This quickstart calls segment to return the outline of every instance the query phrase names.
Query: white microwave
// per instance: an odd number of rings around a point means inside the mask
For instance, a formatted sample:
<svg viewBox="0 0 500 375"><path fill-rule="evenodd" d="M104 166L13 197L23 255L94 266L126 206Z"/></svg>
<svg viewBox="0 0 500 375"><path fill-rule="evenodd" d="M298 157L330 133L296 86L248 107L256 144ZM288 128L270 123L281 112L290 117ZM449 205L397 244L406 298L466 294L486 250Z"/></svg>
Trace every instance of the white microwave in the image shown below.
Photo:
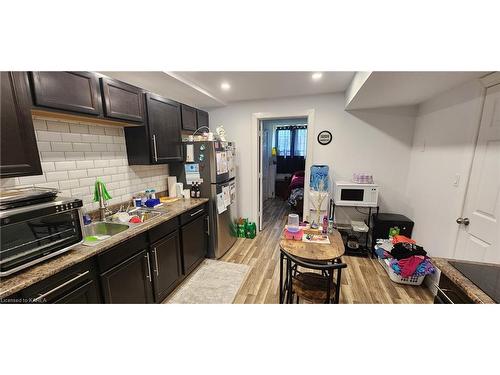
<svg viewBox="0 0 500 375"><path fill-rule="evenodd" d="M333 198L335 205L342 206L378 207L378 202L379 186L376 184L362 184L346 181L336 181L334 184Z"/></svg>

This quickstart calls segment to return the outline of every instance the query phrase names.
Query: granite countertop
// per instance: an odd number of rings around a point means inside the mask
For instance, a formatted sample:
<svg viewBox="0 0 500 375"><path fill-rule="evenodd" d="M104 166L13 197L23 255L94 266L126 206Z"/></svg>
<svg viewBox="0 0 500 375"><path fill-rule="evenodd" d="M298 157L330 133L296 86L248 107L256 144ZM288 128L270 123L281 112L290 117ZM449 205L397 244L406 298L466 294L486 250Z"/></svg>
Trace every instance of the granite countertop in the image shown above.
<svg viewBox="0 0 500 375"><path fill-rule="evenodd" d="M481 304L493 304L496 302L491 298L471 281L467 278L448 262L452 259L438 258L432 258L433 264L440 269L443 274L447 276L450 280L463 290L464 293L476 303Z"/></svg>
<svg viewBox="0 0 500 375"><path fill-rule="evenodd" d="M165 204L161 207L156 208L155 211L164 211L163 215L160 215L149 220L144 223L133 225L128 229L111 237L93 246L89 246L81 244L65 253L9 276L0 278L0 299L4 298L14 293L51 276L69 267L94 256L131 238L179 215L209 201L205 198L192 198L188 200L183 199L170 203Z"/></svg>

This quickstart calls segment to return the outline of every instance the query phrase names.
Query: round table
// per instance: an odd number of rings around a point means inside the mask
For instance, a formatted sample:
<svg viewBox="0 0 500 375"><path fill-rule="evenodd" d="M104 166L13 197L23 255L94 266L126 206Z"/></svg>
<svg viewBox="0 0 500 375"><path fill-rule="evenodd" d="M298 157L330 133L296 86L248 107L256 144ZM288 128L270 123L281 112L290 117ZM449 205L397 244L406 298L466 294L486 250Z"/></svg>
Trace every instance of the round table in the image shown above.
<svg viewBox="0 0 500 375"><path fill-rule="evenodd" d="M283 237L280 242L280 248L291 255L302 259L314 262L318 262L330 261L340 257L344 254L345 248L340 233L335 229L332 234L329 235L330 244L307 243L302 241L292 240L288 240Z"/></svg>

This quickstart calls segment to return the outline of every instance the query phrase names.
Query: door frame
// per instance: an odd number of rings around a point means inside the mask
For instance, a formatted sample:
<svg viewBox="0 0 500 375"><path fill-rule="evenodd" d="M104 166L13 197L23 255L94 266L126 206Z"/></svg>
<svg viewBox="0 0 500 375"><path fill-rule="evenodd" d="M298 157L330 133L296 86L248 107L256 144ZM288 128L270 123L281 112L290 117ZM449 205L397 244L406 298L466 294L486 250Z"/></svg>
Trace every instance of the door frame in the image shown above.
<svg viewBox="0 0 500 375"><path fill-rule="evenodd" d="M312 165L313 157L315 133L315 110L313 109L298 111L272 112L258 112L252 114L252 120L250 132L251 148L251 202L251 220L257 223L260 223L259 207L261 202L260 191L262 191L261 178L259 182L259 165L261 162L261 156L259 150L259 143L260 139L259 132L261 128L260 124L262 120L280 119L287 118L307 117L308 126L307 137L307 146L306 161L305 165L303 217L306 218L309 210L309 191L310 169ZM260 224L257 230L261 230Z"/></svg>

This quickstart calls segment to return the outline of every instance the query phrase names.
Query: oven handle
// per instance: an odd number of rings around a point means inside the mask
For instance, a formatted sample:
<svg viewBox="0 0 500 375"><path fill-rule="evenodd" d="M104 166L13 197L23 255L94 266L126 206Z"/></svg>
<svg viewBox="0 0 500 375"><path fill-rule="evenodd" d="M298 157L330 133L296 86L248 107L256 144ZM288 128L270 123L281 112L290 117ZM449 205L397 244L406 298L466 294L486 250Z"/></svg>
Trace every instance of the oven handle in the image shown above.
<svg viewBox="0 0 500 375"><path fill-rule="evenodd" d="M88 270L67 281L52 289L45 293L41 294L33 300L33 302L37 302L53 293L62 288L76 281L86 275L91 271Z"/></svg>
<svg viewBox="0 0 500 375"><path fill-rule="evenodd" d="M190 214L190 217L192 217L204 211L204 208L202 208L195 212Z"/></svg>
<svg viewBox="0 0 500 375"><path fill-rule="evenodd" d="M454 303L443 290L444 289L442 289L436 284L434 284L434 285L438 291L438 293L441 293L446 299L450 304L454 304Z"/></svg>

